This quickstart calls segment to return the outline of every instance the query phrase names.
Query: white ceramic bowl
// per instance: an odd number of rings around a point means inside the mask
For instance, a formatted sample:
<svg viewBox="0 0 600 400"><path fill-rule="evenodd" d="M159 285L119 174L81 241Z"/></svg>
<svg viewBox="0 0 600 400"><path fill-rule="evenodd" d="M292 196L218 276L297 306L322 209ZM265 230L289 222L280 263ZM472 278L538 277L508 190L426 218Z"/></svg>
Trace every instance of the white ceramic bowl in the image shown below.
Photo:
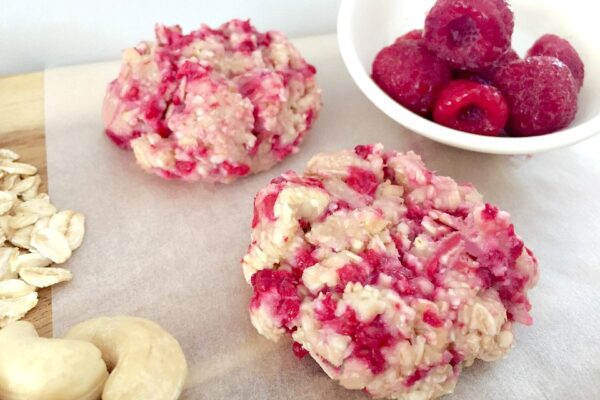
<svg viewBox="0 0 600 400"><path fill-rule="evenodd" d="M339 47L344 61L353 79L366 96L387 115L409 129L433 140L449 145L469 150L499 154L525 154L545 151L573 144L590 137L600 132L600 52L597 47L600 40L600 22L598 18L600 7L594 0L510 0L515 14L515 31L513 35L513 46L521 57L538 37L545 33L554 33L568 39L578 51L585 65L585 81L579 96L579 108L576 118L569 127L561 131L541 136L517 138L499 137L490 137L466 133L442 126L417 115L397 103L383 92L370 77L372 61L379 50L393 42L396 37L413 29L422 28L426 14L435 1L431 0L342 0L337 25Z"/></svg>

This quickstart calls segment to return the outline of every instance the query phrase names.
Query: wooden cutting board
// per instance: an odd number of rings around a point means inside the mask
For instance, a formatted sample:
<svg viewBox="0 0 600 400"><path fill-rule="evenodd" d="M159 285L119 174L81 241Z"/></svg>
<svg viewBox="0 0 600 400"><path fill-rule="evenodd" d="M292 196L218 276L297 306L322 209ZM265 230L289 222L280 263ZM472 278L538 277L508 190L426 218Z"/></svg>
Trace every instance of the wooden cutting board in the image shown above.
<svg viewBox="0 0 600 400"><path fill-rule="evenodd" d="M28 74L0 77L0 147L10 148L20 154L22 161L35 165L38 169L42 179L41 190L47 190L47 173L45 143L43 72ZM52 313L51 288L39 290L39 302L36 308L29 312L25 319L33 323L41 336L52 337Z"/></svg>

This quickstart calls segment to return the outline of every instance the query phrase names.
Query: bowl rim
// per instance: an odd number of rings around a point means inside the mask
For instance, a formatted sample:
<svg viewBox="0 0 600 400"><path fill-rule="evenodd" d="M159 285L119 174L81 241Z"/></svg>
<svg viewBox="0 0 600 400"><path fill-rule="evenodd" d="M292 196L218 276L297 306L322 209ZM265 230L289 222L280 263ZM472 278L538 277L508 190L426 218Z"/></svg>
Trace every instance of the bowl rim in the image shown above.
<svg viewBox="0 0 600 400"><path fill-rule="evenodd" d="M574 144L600 133L600 114L585 122L550 134L526 137L494 137L472 134L445 127L416 114L396 102L377 86L370 76L363 68L352 39L352 27L351 22L356 6L361 0L341 0L337 21L337 40L339 49L346 68L359 88L373 104L398 123L416 133L438 142L451 146L473 151L495 154L507 154L511 155L528 154L547 151Z"/></svg>

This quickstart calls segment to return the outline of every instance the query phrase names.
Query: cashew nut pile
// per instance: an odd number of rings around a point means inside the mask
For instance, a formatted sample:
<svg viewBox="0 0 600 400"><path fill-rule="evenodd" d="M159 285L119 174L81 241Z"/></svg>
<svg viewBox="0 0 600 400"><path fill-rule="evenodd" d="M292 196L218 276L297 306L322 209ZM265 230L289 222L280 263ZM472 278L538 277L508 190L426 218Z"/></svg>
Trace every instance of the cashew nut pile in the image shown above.
<svg viewBox="0 0 600 400"><path fill-rule="evenodd" d="M91 343L77 340L39 338L32 324L23 320L11 324L0 331L0 398L4 400L31 400L35 399L56 400L94 400L99 398L108 375L106 366L101 357L101 352Z"/></svg>
<svg viewBox="0 0 600 400"><path fill-rule="evenodd" d="M187 373L187 364L179 343L167 332L154 322L139 318L121 316L117 317L101 317L78 324L69 331L64 339L39 338L31 322L14 322L0 331L0 400L115 400L175 400L180 396Z"/></svg>
<svg viewBox="0 0 600 400"><path fill-rule="evenodd" d="M38 299L36 289L50 286L71 279L71 272L65 268L49 267L52 263L61 264L69 259L73 251L81 245L85 229L85 219L83 214L69 210L59 211L50 202L48 194L38 192L42 181L35 166L16 161L20 156L11 150L0 148L0 328L20 319L37 305Z"/></svg>
<svg viewBox="0 0 600 400"><path fill-rule="evenodd" d="M92 343L99 348L108 367L112 371L104 387L102 400L176 400L181 393L187 373L187 364L181 348L175 339L154 322L140 318L120 316L122 317L101 317L78 324L67 333L66 339L83 340Z"/></svg>

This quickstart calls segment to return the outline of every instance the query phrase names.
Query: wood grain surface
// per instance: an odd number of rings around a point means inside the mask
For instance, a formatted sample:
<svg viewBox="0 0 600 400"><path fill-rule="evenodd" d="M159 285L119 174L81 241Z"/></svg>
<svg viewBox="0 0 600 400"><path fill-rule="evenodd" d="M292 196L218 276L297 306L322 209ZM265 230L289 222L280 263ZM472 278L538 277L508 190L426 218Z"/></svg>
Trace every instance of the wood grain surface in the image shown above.
<svg viewBox="0 0 600 400"><path fill-rule="evenodd" d="M35 165L38 169L43 182L40 190L47 191L47 173L45 143L43 72L29 74L0 77L0 147L5 147L13 150L20 154L22 161ZM51 288L39 290L39 302L36 308L29 312L25 318L33 323L41 336L52 337L52 313Z"/></svg>

